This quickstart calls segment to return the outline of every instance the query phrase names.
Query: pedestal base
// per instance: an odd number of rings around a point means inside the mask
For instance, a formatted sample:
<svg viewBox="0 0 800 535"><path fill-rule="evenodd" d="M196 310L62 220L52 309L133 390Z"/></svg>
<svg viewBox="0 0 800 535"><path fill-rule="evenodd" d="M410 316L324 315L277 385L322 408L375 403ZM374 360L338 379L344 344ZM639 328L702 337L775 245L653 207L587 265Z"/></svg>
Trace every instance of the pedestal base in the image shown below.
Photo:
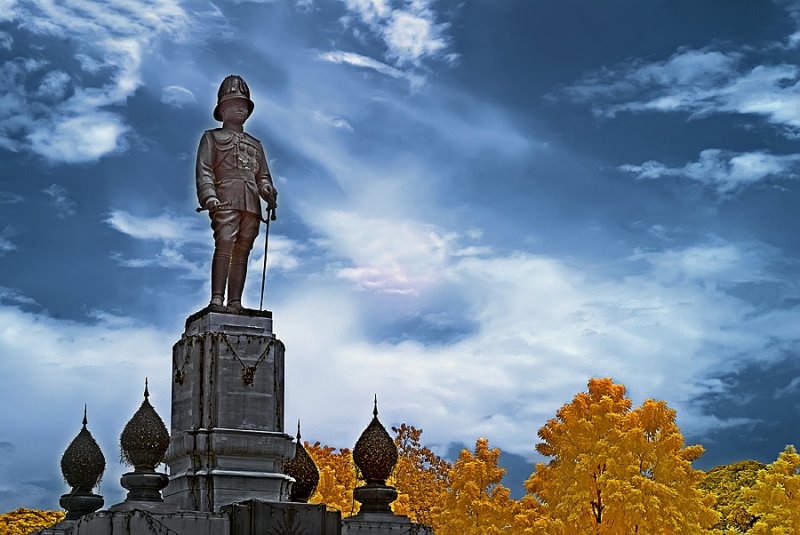
<svg viewBox="0 0 800 535"><path fill-rule="evenodd" d="M211 512L231 503L252 499L286 502L292 479L281 473L283 464L293 456L292 437L284 433L283 395L284 375L284 345L273 335L271 314L266 312L255 316L227 314L202 310L189 318L182 337L173 348L173 377L171 439L166 461L170 469L170 482L164 493L165 501L183 510Z"/></svg>

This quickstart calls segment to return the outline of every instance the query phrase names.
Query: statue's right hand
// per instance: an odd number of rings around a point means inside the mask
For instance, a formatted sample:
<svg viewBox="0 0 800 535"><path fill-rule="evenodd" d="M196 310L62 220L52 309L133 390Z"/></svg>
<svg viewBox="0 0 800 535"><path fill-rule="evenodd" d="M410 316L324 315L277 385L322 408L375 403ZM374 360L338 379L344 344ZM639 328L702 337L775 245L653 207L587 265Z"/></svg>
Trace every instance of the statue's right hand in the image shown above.
<svg viewBox="0 0 800 535"><path fill-rule="evenodd" d="M208 212L213 213L218 210L221 203L220 202L216 197L210 197L206 202L206 208L210 211Z"/></svg>

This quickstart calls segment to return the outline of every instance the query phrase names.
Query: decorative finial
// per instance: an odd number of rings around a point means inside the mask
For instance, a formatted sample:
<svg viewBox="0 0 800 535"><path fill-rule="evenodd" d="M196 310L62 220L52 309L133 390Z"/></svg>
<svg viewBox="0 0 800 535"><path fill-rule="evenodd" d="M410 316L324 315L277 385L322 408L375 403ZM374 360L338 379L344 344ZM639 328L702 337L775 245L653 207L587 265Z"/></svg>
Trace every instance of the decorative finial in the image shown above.
<svg viewBox="0 0 800 535"><path fill-rule="evenodd" d="M149 402L148 384L146 379L144 399L140 407L125 427L120 437L121 453L121 458L124 463L132 466L137 470L152 470L161 463L169 444L169 435L163 421Z"/></svg>
<svg viewBox="0 0 800 535"><path fill-rule="evenodd" d="M353 452L353 459L356 465L368 483L373 483L383 485L392 473L398 458L397 446L377 417L377 394L374 403L373 418L356 443Z"/></svg>
<svg viewBox="0 0 800 535"><path fill-rule="evenodd" d="M87 428L87 409L85 404L82 429L67 448L61 459L61 469L65 480L72 488L71 492L62 496L59 503L67 512L66 520L75 520L100 508L104 504L101 496L93 494L92 490L99 482L105 467L105 459L97 443Z"/></svg>
<svg viewBox="0 0 800 535"><path fill-rule="evenodd" d="M312 496L319 482L319 472L313 460L305 449L301 440L300 429L300 423L298 419L298 426L297 439L294 457L284 465L284 473L295 479L289 494L289 500L292 502L307 503L308 499Z"/></svg>

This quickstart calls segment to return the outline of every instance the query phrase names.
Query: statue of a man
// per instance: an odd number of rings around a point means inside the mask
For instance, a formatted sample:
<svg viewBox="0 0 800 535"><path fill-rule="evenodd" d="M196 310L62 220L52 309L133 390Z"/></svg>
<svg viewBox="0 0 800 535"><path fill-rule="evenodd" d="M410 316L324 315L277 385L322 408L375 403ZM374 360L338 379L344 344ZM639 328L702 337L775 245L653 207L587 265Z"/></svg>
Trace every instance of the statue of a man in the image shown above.
<svg viewBox="0 0 800 535"><path fill-rule="evenodd" d="M244 132L243 125L254 109L248 86L240 76L232 75L223 79L218 92L218 101L213 113L215 119L222 122L222 127L205 131L200 141L196 164L196 181L198 201L201 207L209 210L215 243L211 269L211 309L222 309L227 285L227 311L237 313L242 310L241 300L247 269L248 257L258 233L262 217L259 196L267 202L269 212L276 208L277 191L274 186L262 145L257 139Z"/></svg>

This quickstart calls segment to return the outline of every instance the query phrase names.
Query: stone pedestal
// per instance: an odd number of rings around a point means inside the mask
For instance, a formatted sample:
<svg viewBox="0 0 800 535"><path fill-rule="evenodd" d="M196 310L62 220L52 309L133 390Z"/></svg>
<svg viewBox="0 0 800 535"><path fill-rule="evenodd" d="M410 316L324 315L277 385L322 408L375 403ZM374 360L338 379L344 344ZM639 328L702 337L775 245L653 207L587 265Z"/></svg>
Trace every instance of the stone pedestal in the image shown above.
<svg viewBox="0 0 800 535"><path fill-rule="evenodd" d="M173 346L171 439L166 461L170 469L170 482L163 494L166 502L176 505L180 510L211 512L229 504L246 500L283 501L287 499L291 478L281 473L282 465L293 456L292 438L284 432L284 345L273 335L271 314L237 315L205 310L188 318L182 338Z"/></svg>

